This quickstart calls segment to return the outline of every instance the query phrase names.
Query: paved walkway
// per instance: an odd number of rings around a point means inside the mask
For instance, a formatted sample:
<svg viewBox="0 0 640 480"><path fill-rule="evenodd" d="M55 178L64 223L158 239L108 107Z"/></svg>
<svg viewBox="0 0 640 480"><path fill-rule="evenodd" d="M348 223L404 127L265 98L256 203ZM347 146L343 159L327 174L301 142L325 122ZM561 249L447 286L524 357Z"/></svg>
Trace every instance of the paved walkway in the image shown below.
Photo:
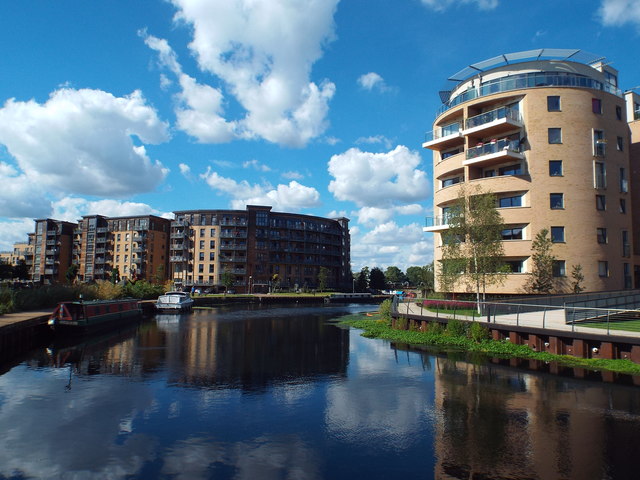
<svg viewBox="0 0 640 480"><path fill-rule="evenodd" d="M565 313L563 308L549 307L545 312L544 310L533 312L500 314L496 315L491 314L491 323L495 323L499 325L518 326L536 328L542 328L559 331L586 333L600 335L607 335L607 330L602 328L590 327L585 324L578 324L573 325L565 323ZM433 318L437 313L423 308L422 308L414 302L403 302L398 304L398 314L404 314L422 316ZM640 332L636 331L614 330L609 330L609 335L639 338ZM475 317L456 315L455 318L460 320L473 321L473 320L487 322L487 317ZM439 312L437 316L447 318L454 318L453 314Z"/></svg>
<svg viewBox="0 0 640 480"><path fill-rule="evenodd" d="M51 314L53 309L23 312L0 315L0 329L18 327L20 324L45 323Z"/></svg>

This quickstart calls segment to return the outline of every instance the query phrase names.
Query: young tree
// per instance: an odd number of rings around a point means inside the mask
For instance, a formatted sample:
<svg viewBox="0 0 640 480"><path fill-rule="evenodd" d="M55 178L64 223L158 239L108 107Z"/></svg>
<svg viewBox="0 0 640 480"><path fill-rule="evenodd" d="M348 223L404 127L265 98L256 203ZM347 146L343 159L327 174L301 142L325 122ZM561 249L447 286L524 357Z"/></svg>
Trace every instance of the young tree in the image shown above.
<svg viewBox="0 0 640 480"><path fill-rule="evenodd" d="M377 267L371 269L369 277L369 288L377 290L383 290L387 288L386 285L385 276L381 269Z"/></svg>
<svg viewBox="0 0 640 480"><path fill-rule="evenodd" d="M322 292L326 289L327 285L328 275L329 277L329 271L326 267L322 266L319 270L318 277L318 281L319 291Z"/></svg>
<svg viewBox="0 0 640 480"><path fill-rule="evenodd" d="M69 284L73 284L77 276L79 267L76 263L70 265L65 274L65 278Z"/></svg>
<svg viewBox="0 0 640 480"><path fill-rule="evenodd" d="M119 268L116 265L111 271L110 280L112 284L114 284L119 283L121 279L120 276Z"/></svg>
<svg viewBox="0 0 640 480"><path fill-rule="evenodd" d="M14 278L17 278L21 280L25 280L29 279L29 268L24 259L19 259L18 264L13 267L13 274Z"/></svg>
<svg viewBox="0 0 640 480"><path fill-rule="evenodd" d="M459 281L464 281L475 289L478 309L480 309L481 292L484 300L487 285L503 282L505 273L503 257L504 253L502 239L503 221L496 207L496 198L492 193L483 191L479 186L472 191L461 189L458 198L450 211L448 223L449 227L443 235L441 274L445 285L451 287Z"/></svg>
<svg viewBox="0 0 640 480"><path fill-rule="evenodd" d="M579 264L573 265L571 274L572 280L571 284L573 293L578 294L585 290L582 284L584 280L584 275L582 272L582 266Z"/></svg>
<svg viewBox="0 0 640 480"><path fill-rule="evenodd" d="M224 296L225 295L226 297L227 292L233 287L235 279L235 277L231 272L227 271L225 271L220 275L220 279L221 283L225 288Z"/></svg>
<svg viewBox="0 0 640 480"><path fill-rule="evenodd" d="M532 270L525 287L526 291L530 293L543 294L549 294L553 288L554 284L553 277L553 264L555 257L551 251L553 244L549 236L549 231L546 229L541 229L536 235L532 243Z"/></svg>

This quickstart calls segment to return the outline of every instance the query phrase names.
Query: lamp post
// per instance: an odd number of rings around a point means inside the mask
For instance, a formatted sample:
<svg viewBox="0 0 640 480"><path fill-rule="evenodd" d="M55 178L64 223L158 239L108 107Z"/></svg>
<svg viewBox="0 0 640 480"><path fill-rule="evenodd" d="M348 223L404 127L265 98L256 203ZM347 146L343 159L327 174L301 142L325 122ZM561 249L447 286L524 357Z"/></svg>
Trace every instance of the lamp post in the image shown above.
<svg viewBox="0 0 640 480"><path fill-rule="evenodd" d="M249 292L247 293L251 294L252 292L252 276L249 276L249 283L248 288L249 286Z"/></svg>
<svg viewBox="0 0 640 480"><path fill-rule="evenodd" d="M356 282L355 278L352 279L353 285L352 293L355 293L355 282Z"/></svg>

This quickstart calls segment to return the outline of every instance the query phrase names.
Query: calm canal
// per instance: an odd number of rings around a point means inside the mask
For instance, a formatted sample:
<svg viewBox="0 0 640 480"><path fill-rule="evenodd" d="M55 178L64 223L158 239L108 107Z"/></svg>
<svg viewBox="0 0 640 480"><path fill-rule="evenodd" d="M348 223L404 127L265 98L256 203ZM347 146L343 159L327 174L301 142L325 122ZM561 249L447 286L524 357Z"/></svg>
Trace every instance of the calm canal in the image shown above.
<svg viewBox="0 0 640 480"><path fill-rule="evenodd" d="M389 342L362 338L359 331L339 328L333 320L346 313L373 310L376 306L348 306L243 308L198 310L185 315L159 315L127 331L87 339L75 345L54 344L0 367L0 478L291 479L419 478L424 479L639 479L640 439L640 387L519 370L486 361L466 362L462 354L439 354L395 349Z"/></svg>

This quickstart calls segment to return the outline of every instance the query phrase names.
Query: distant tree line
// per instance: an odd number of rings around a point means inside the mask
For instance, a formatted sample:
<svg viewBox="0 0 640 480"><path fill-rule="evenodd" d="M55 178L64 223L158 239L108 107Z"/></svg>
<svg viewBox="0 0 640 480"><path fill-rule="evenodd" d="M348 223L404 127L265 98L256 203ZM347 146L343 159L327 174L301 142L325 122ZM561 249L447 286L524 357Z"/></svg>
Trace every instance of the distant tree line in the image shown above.
<svg viewBox="0 0 640 480"><path fill-rule="evenodd" d="M29 268L24 260L20 260L16 265L12 265L6 262L0 261L0 280L28 280L30 276L29 273Z"/></svg>
<svg viewBox="0 0 640 480"><path fill-rule="evenodd" d="M363 267L359 272L353 274L354 282L354 290L357 292L379 291L383 290L412 288L421 290L425 294L434 291L434 274L433 263L423 266L412 266L407 268L406 273L396 266L388 266L385 271L378 267L369 268L368 266Z"/></svg>

